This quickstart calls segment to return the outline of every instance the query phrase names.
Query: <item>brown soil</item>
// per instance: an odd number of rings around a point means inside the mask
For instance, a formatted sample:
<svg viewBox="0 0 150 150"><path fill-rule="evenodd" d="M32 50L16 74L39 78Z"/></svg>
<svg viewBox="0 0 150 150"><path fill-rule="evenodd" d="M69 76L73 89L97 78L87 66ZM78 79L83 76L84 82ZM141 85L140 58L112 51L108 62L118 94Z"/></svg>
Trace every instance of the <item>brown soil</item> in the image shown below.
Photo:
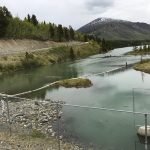
<svg viewBox="0 0 150 150"><path fill-rule="evenodd" d="M25 39L21 40L17 39L18 40L0 40L0 55L3 56L15 54L22 52L31 51L36 51L40 50L49 49L53 47L61 46L66 45L77 45L82 43L80 42L74 42L76 41L68 42L61 42L47 41L43 41L31 40Z"/></svg>

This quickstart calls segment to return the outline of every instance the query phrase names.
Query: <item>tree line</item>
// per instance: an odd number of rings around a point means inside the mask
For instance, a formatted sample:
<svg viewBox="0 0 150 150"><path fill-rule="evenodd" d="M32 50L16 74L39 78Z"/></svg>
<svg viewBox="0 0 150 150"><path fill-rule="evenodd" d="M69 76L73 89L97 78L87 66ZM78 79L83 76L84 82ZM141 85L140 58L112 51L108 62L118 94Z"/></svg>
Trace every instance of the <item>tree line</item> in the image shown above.
<svg viewBox="0 0 150 150"><path fill-rule="evenodd" d="M96 42L101 46L100 51L100 52L104 52L104 53L115 48L121 47L132 46L140 45L146 41L124 41L120 40L110 41L98 37L94 35L89 35L80 33L74 30L71 26L67 27L64 27L64 26L60 24L56 25L56 24L50 22L48 23L44 21L43 22L39 22L35 14L30 15L29 13L23 20L18 17L13 17L13 16L9 10L4 6L0 8L0 38L13 39L25 39L45 40L60 41L58 42L75 40L78 41L82 41L87 42L92 40Z"/></svg>
<svg viewBox="0 0 150 150"><path fill-rule="evenodd" d="M67 41L74 40L83 41L88 40L85 35L74 31L74 30L71 26L67 27L65 27L60 24L57 25L51 22L47 23L44 20L43 22L39 22L35 14L32 15L28 14L23 20L18 17L13 17L10 11L4 6L2 7L0 7L0 38L6 38L21 39L25 38L29 39L44 40L48 40L59 41L59 42L63 41Z"/></svg>
<svg viewBox="0 0 150 150"><path fill-rule="evenodd" d="M134 46L133 49L135 51L141 51L142 53L142 51L146 52L150 52L150 45L145 45L141 46L138 46L140 47Z"/></svg>

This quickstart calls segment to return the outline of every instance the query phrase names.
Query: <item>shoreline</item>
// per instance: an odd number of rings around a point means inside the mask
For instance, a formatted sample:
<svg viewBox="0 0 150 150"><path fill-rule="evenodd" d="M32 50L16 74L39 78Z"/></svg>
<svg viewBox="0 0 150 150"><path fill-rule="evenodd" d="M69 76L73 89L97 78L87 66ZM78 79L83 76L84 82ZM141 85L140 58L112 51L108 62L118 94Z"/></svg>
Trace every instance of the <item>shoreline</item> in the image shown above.
<svg viewBox="0 0 150 150"><path fill-rule="evenodd" d="M100 45L99 45L95 42L70 42L67 44L61 43L54 43L57 45L46 48L33 50L23 50L25 51L20 50L20 52L18 52L14 55L9 49L9 54L5 56L3 56L1 50L4 47L0 47L0 59L1 57L0 64L0 73L1 75L7 73L16 72L20 70L29 69L35 68L48 65L49 64L53 64L60 63L77 60L85 58L92 55L99 54L100 52ZM11 45L10 43L9 47Z"/></svg>
<svg viewBox="0 0 150 150"><path fill-rule="evenodd" d="M133 68L138 71L139 71L150 74L150 60L146 61L141 62L143 63L137 63L136 66L135 64Z"/></svg>
<svg viewBox="0 0 150 150"><path fill-rule="evenodd" d="M0 116L0 120L2 123L0 129L1 129L0 134L0 141L3 141L3 145L7 147L8 146L12 148L12 146L16 148L19 144L21 148L24 144L28 145L30 143L30 147L35 147L34 145L37 141L37 139L40 144L43 144L43 140L50 141L46 143L45 142L46 147L50 147L49 142L53 145L58 148L58 139L62 148L68 148L71 150L82 150L86 145L73 137L69 140L66 135L62 132L60 132L62 128L64 132L63 126L63 120L59 120L63 117L63 114L62 109L64 102L60 101L58 102L50 100L39 100L41 101L33 100L23 100L13 101L9 101L8 103L10 110L10 127L9 124L6 120L8 119L7 116ZM11 142L8 140L14 138L19 139L19 142L14 140L14 142ZM4 101L5 107L4 114L7 114L6 109L6 104ZM3 126L5 126L7 130L3 130ZM11 135L10 137L10 132L9 128L11 127ZM60 125L59 130L58 128L58 121ZM5 139L6 134L7 136L6 140ZM4 134L5 136L1 136ZM90 150L92 150L91 147ZM32 149L35 150L34 148Z"/></svg>
<svg viewBox="0 0 150 150"><path fill-rule="evenodd" d="M146 55L150 55L150 52L147 48L147 50L140 48L138 49L137 47L137 49L127 53L126 55L133 56L141 56L141 62L136 63L133 67L134 70L135 68L135 70L150 74L150 58L148 59L143 60L142 57Z"/></svg>

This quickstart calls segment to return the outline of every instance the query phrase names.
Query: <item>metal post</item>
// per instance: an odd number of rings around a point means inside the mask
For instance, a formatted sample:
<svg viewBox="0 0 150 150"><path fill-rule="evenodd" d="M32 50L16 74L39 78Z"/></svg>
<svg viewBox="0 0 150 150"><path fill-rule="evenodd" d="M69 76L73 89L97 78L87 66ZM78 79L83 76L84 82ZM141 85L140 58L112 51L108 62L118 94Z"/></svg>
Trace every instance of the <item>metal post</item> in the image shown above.
<svg viewBox="0 0 150 150"><path fill-rule="evenodd" d="M133 98L133 111L134 123L134 128L136 131L135 122L135 98L134 93L135 95L134 90L133 88L132 92Z"/></svg>
<svg viewBox="0 0 150 150"><path fill-rule="evenodd" d="M6 97L7 112L8 118L9 127L10 137L12 135L11 124L10 119L10 115L8 102L8 97Z"/></svg>
<svg viewBox="0 0 150 150"><path fill-rule="evenodd" d="M127 61L125 67L126 65L126 70L128 66Z"/></svg>
<svg viewBox="0 0 150 150"><path fill-rule="evenodd" d="M136 140L134 144L135 144L135 150L136 150Z"/></svg>
<svg viewBox="0 0 150 150"><path fill-rule="evenodd" d="M57 128L58 132L57 136L58 140L58 149L60 150L60 130L59 117L59 102L57 102Z"/></svg>
<svg viewBox="0 0 150 150"><path fill-rule="evenodd" d="M148 145L147 132L147 114L145 114L145 150L148 150Z"/></svg>

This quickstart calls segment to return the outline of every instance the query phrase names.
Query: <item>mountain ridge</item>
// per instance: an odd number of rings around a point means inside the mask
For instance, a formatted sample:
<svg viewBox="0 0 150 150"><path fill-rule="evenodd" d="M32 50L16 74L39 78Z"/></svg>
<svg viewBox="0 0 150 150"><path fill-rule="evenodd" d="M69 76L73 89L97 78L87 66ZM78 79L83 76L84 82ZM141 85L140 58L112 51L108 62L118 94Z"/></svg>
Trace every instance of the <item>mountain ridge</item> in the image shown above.
<svg viewBox="0 0 150 150"><path fill-rule="evenodd" d="M108 40L149 40L150 38L150 24L141 22L133 22L125 20L116 19L110 18L100 17L102 18L98 18L88 23L77 30L78 31L82 33L91 34L89 35L94 35L100 38L104 38Z"/></svg>

